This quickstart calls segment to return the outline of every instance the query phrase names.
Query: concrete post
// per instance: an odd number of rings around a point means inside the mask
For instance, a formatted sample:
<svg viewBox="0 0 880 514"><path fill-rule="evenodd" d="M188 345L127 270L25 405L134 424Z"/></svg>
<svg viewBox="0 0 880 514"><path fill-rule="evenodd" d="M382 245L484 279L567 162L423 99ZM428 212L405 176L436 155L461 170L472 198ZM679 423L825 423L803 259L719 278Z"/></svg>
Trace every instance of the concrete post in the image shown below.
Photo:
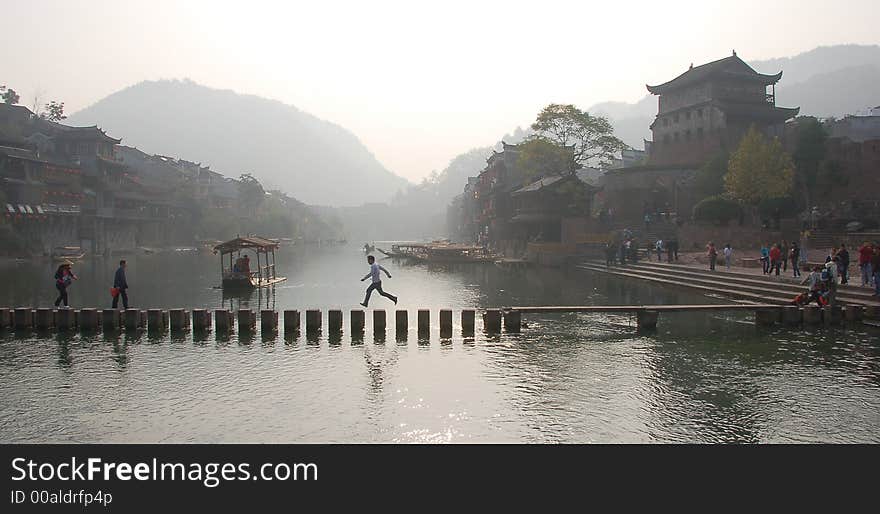
<svg viewBox="0 0 880 514"><path fill-rule="evenodd" d="M289 335L292 336L300 331L301 321L300 311L296 310L284 310L284 330L285 336Z"/></svg>
<svg viewBox="0 0 880 514"><path fill-rule="evenodd" d="M36 308L34 323L36 329L41 330L48 330L54 326L54 314L53 309L49 308Z"/></svg>
<svg viewBox="0 0 880 514"><path fill-rule="evenodd" d="M246 334L253 333L256 328L256 314L250 309L241 309L237 311L239 334Z"/></svg>
<svg viewBox="0 0 880 514"><path fill-rule="evenodd" d="M234 315L230 310L224 309L215 310L215 326L218 333L229 333L234 331Z"/></svg>
<svg viewBox="0 0 880 514"><path fill-rule="evenodd" d="M34 322L34 315L32 309L28 307L22 307L20 308L15 308L14 313L14 326L16 330L25 330L33 328Z"/></svg>
<svg viewBox="0 0 880 514"><path fill-rule="evenodd" d="M428 339L430 336L430 311L425 309L419 309L417 313L418 337L422 339Z"/></svg>
<svg viewBox="0 0 880 514"><path fill-rule="evenodd" d="M501 311L496 309L484 311L483 318L484 330L491 333L496 333L501 331L502 317Z"/></svg>
<svg viewBox="0 0 880 514"><path fill-rule="evenodd" d="M320 310L306 310L306 329L307 333L315 334L321 330L322 320L322 314Z"/></svg>
<svg viewBox="0 0 880 514"><path fill-rule="evenodd" d="M365 329L365 312L362 310L351 310L350 315L350 328L352 335L359 334L363 334Z"/></svg>
<svg viewBox="0 0 880 514"><path fill-rule="evenodd" d="M147 309L147 327L149 332L158 333L165 332L168 328L168 324L169 318L165 311L161 309Z"/></svg>
<svg viewBox="0 0 880 514"><path fill-rule="evenodd" d="M515 333L519 333L521 329L521 312L514 310L508 310L504 312L504 327L507 332Z"/></svg>
<svg viewBox="0 0 880 514"><path fill-rule="evenodd" d="M73 309L59 309L56 314L55 325L58 330L63 331L72 330L76 328L76 318L77 312Z"/></svg>
<svg viewBox="0 0 880 514"><path fill-rule="evenodd" d="M380 334L384 336L386 329L386 310L373 310L373 329L374 335Z"/></svg>
<svg viewBox="0 0 880 514"><path fill-rule="evenodd" d="M139 329L141 327L140 318L140 311L137 309L126 309L124 312L124 325L126 330L131 330L131 331Z"/></svg>
<svg viewBox="0 0 880 514"><path fill-rule="evenodd" d="M343 319L343 314L341 310L328 310L328 326L329 332L334 334L338 333L342 331Z"/></svg>
<svg viewBox="0 0 880 514"><path fill-rule="evenodd" d="M261 322L261 333L265 335L269 335L277 333L278 325L278 312L273 310L261 310L260 316Z"/></svg>
<svg viewBox="0 0 880 514"><path fill-rule="evenodd" d="M845 309L845 318L847 322L856 322L860 321L863 317L864 311L864 307L857 305L847 305Z"/></svg>
<svg viewBox="0 0 880 514"><path fill-rule="evenodd" d="M637 331L651 331L656 329L660 312L651 310L639 310L637 313Z"/></svg>
<svg viewBox="0 0 880 514"><path fill-rule="evenodd" d="M102 327L105 332L112 332L120 329L121 323L121 312L116 309L103 309L101 315L101 321Z"/></svg>
<svg viewBox="0 0 880 514"><path fill-rule="evenodd" d="M792 326L796 326L801 324L803 316L802 311L799 306L791 305L783 307L782 312L782 320L785 325Z"/></svg>
<svg viewBox="0 0 880 514"><path fill-rule="evenodd" d="M97 330L99 325L98 320L98 311L93 308L85 308L80 310L79 327L84 332Z"/></svg>
<svg viewBox="0 0 880 514"><path fill-rule="evenodd" d="M395 317L396 333L398 336L408 334L408 311L404 310L396 310Z"/></svg>
<svg viewBox="0 0 880 514"><path fill-rule="evenodd" d="M470 309L466 310L461 310L461 323L462 331L463 335L468 336L473 336L475 329L475 311Z"/></svg>
<svg viewBox="0 0 880 514"><path fill-rule="evenodd" d="M769 307L767 308L760 308L755 311L755 321L757 325L764 326L771 326L780 320L780 310L777 308Z"/></svg>
<svg viewBox="0 0 880 514"><path fill-rule="evenodd" d="M211 320L210 311L203 309L192 309L192 323L194 332L209 332L211 329Z"/></svg>
<svg viewBox="0 0 880 514"><path fill-rule="evenodd" d="M803 310L803 320L804 324L809 325L817 325L822 323L822 309L817 306L806 306Z"/></svg>
<svg viewBox="0 0 880 514"><path fill-rule="evenodd" d="M439 313L440 335L441 338L451 338L453 329L452 318L452 311L448 309L441 309Z"/></svg>
<svg viewBox="0 0 880 514"><path fill-rule="evenodd" d="M840 305L830 305L823 308L823 320L826 326L834 325L838 325L842 322L843 314L842 309Z"/></svg>
<svg viewBox="0 0 880 514"><path fill-rule="evenodd" d="M188 310L182 309L173 309L169 311L170 328L172 332L184 332L190 329L190 314Z"/></svg>
<svg viewBox="0 0 880 514"><path fill-rule="evenodd" d="M12 328L12 311L6 307L2 307L0 310L0 329L7 328Z"/></svg>

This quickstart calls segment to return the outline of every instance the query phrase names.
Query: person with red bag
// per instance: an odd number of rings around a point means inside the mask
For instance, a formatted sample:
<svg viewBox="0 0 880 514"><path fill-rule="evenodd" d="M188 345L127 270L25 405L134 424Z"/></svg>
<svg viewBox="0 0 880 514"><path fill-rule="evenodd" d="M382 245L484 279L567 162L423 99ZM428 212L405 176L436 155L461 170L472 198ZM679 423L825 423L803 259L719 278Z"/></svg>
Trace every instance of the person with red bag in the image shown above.
<svg viewBox="0 0 880 514"><path fill-rule="evenodd" d="M128 310L129 306L127 292L128 287L125 274L126 264L126 260L120 260L119 265L114 277L113 289L111 289L111 295L115 289L116 293L113 297L112 308L117 309L119 300L121 296L123 303L123 308Z"/></svg>

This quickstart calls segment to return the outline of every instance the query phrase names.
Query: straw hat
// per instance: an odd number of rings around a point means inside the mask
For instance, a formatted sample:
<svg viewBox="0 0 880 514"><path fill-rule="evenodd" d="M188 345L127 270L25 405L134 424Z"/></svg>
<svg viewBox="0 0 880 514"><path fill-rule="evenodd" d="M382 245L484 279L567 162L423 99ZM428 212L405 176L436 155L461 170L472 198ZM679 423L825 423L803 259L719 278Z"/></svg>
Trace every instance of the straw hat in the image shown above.
<svg viewBox="0 0 880 514"><path fill-rule="evenodd" d="M71 267L73 263L73 262L69 260L66 260L61 263L61 266L66 267Z"/></svg>

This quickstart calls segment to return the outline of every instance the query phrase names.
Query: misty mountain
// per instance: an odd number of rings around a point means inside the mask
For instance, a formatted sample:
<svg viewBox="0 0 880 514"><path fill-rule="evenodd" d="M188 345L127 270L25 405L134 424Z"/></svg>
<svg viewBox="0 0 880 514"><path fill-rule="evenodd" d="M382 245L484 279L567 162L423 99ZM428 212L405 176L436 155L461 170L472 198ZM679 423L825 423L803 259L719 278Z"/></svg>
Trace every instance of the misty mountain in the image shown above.
<svg viewBox="0 0 880 514"><path fill-rule="evenodd" d="M337 125L280 102L259 97L205 87L188 80L144 81L112 94L93 105L70 116L66 123L74 125L97 125L127 144L149 153L175 156L202 163L232 177L248 171L269 187L278 188L308 204L357 205L371 201L388 201L394 192L407 186L409 182L384 168L354 134Z"/></svg>
<svg viewBox="0 0 880 514"><path fill-rule="evenodd" d="M784 75L776 88L777 105L788 107L800 107L800 114L821 117L842 117L880 104L880 46L848 45L838 45L818 48L794 56L760 61L744 60L760 73L776 73L782 69ZM607 116L613 123L617 135L626 143L638 149L643 148L643 139L652 139L649 127L657 112L657 98L652 95L647 95L637 103L615 102L603 102L590 107L589 112ZM656 82L673 79L674 74Z"/></svg>

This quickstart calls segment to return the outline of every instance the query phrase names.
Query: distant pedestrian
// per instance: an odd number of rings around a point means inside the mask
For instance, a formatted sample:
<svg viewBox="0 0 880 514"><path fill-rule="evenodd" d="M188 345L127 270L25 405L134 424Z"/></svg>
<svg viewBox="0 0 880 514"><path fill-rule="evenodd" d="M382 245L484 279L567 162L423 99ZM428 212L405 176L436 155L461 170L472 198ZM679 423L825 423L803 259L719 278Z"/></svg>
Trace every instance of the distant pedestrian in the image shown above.
<svg viewBox="0 0 880 514"><path fill-rule="evenodd" d="M655 248L657 256L658 262L662 261L663 239L658 239L655 243Z"/></svg>
<svg viewBox="0 0 880 514"><path fill-rule="evenodd" d="M840 278L841 282L840 283L844 285L848 284L848 271L851 259L848 251L845 244L841 244L839 250L837 251L839 271Z"/></svg>
<svg viewBox="0 0 880 514"><path fill-rule="evenodd" d="M786 243L787 242L783 240L780 246L782 263L782 271L785 272L787 271L788 263L788 248Z"/></svg>
<svg viewBox="0 0 880 514"><path fill-rule="evenodd" d="M769 274L770 268L770 250L766 243L761 245L760 252L760 259L762 263L763 274Z"/></svg>
<svg viewBox="0 0 880 514"><path fill-rule="evenodd" d="M728 242L723 249L723 254L725 263L726 271L730 271L733 258L733 251L731 246Z"/></svg>
<svg viewBox="0 0 880 514"><path fill-rule="evenodd" d="M668 243L671 248L672 253L674 261L678 262L678 257L679 243L677 239L673 239Z"/></svg>
<svg viewBox="0 0 880 514"><path fill-rule="evenodd" d="M777 244L773 244L769 252L770 270L768 274L771 275L775 272L776 276L780 276L780 269L782 257L782 253L781 250Z"/></svg>
<svg viewBox="0 0 880 514"><path fill-rule="evenodd" d="M367 288L365 298L361 305L367 308L372 291L377 290L379 294L391 300L396 304L398 299L397 297L391 294L384 292L382 288L381 277L380 271L384 271L388 278L392 278L390 274L385 268L378 264L376 264L374 256L370 255L366 258L370 266L370 272L360 280L363 281L371 277L372 280L371 285Z"/></svg>
<svg viewBox="0 0 880 514"><path fill-rule="evenodd" d="M607 243L605 250L606 262L606 267L610 267L615 265L617 250L618 252L617 245L612 241Z"/></svg>
<svg viewBox="0 0 880 514"><path fill-rule="evenodd" d="M796 241L792 241L790 250L789 251L788 259L791 263L793 271L793 277L797 278L801 276L800 267L800 249Z"/></svg>
<svg viewBox="0 0 880 514"><path fill-rule="evenodd" d="M871 265L872 267L875 290L874 296L880 297L880 244L876 243L873 246L873 253L871 259Z"/></svg>
<svg viewBox="0 0 880 514"><path fill-rule="evenodd" d="M873 269L871 259L874 252L873 246L868 242L864 242L858 249L859 256L859 260L858 260L861 273L862 286L871 286L873 282Z"/></svg>
<svg viewBox="0 0 880 514"><path fill-rule="evenodd" d="M710 271L715 271L716 264L718 253L713 242L709 242L707 246L707 255L709 259L709 267Z"/></svg>
<svg viewBox="0 0 880 514"><path fill-rule="evenodd" d="M65 262L58 267L55 274L55 287L59 290L59 295L54 304L57 308L63 302L64 307L69 307L67 289L71 284L73 280L77 280L78 278L73 272L71 268L71 263Z"/></svg>
<svg viewBox="0 0 880 514"><path fill-rule="evenodd" d="M116 309L118 306L119 299L121 296L123 303L123 308L128 309L129 307L127 291L128 287L125 270L126 270L127 265L125 260L119 260L119 266L115 273L113 287L118 293L113 297L112 308Z"/></svg>
<svg viewBox="0 0 880 514"><path fill-rule="evenodd" d="M837 284L839 273L839 257L835 256L833 259L825 264L824 280L827 288L828 288L828 295L829 303L833 303L836 297Z"/></svg>

